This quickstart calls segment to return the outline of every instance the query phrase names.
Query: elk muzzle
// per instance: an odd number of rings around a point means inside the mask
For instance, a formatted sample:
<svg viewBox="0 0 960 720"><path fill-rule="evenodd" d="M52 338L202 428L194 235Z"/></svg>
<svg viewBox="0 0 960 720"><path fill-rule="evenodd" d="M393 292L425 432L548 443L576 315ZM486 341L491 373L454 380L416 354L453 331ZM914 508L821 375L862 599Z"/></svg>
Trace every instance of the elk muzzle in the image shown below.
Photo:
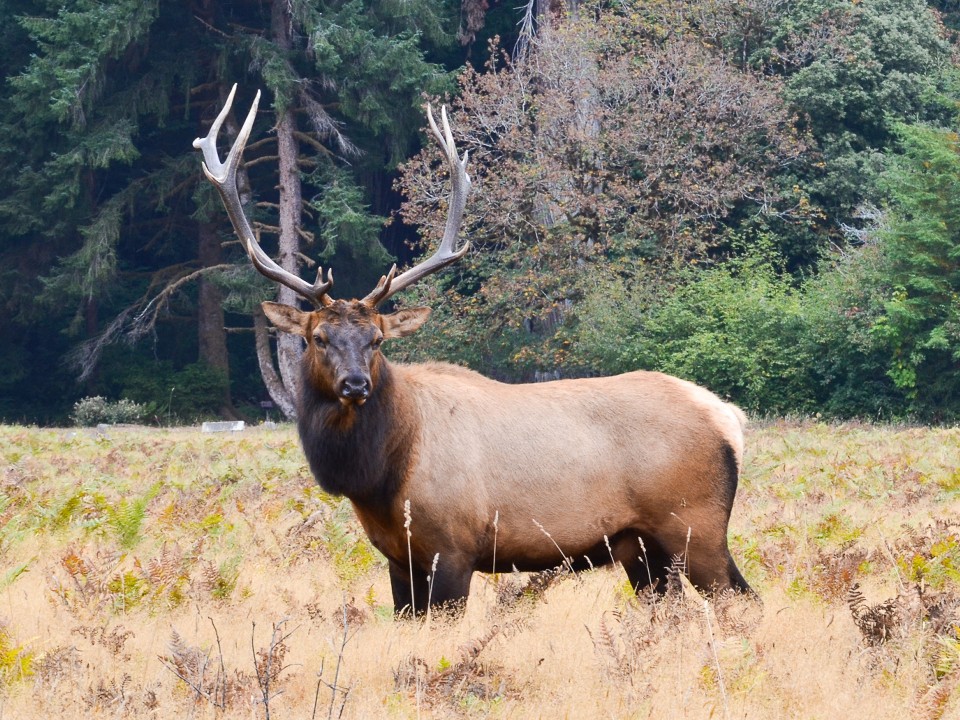
<svg viewBox="0 0 960 720"><path fill-rule="evenodd" d="M338 384L337 391L338 396L342 404L346 405L352 403L362 405L369 397L371 390L371 381L368 374L356 372L352 372L341 379Z"/></svg>

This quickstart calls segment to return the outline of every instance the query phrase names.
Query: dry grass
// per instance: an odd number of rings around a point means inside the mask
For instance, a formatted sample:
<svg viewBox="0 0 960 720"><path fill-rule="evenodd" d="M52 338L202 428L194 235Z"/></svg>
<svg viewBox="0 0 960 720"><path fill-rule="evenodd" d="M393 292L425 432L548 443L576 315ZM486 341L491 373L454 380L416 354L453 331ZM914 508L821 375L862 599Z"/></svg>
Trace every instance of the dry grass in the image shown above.
<svg viewBox="0 0 960 720"><path fill-rule="evenodd" d="M664 601L630 597L623 575L608 568L525 587L526 578L476 576L466 614L458 619L433 616L428 623L395 622L384 563L367 543L346 504L315 489L291 429L207 437L194 432L118 429L106 433L0 427L0 718L426 718L483 717L506 718L960 718L960 430L782 423L751 430L747 466L731 525L732 552L762 598L762 606L738 597L719 597L706 604L681 583Z"/></svg>

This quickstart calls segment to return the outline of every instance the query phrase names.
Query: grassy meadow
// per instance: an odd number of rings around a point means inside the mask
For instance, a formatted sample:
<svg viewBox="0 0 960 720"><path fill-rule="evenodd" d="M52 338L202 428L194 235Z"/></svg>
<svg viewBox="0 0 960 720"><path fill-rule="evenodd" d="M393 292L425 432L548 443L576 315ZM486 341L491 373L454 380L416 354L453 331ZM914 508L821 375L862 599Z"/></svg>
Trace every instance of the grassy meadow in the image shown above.
<svg viewBox="0 0 960 720"><path fill-rule="evenodd" d="M960 430L782 421L749 429L746 467L731 523L731 551L763 602L724 596L704 601L678 578L666 599L633 598L620 570L600 569L577 576L476 576L465 616L434 616L423 622L394 621L386 564L368 544L346 501L323 494L314 486L291 426L206 436L194 430L130 428L95 430L0 427L0 720L11 718L576 718L891 718L960 718Z"/></svg>

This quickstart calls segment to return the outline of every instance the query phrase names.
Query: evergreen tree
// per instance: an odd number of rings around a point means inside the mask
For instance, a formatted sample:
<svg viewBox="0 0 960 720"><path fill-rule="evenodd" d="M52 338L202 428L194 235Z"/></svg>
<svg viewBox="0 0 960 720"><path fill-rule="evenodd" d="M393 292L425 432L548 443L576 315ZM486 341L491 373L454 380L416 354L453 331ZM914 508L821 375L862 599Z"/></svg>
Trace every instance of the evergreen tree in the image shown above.
<svg viewBox="0 0 960 720"><path fill-rule="evenodd" d="M871 327L871 334L888 359L887 374L908 399L914 411L930 416L946 412L953 418L960 414L960 139L956 132L921 126L899 126L903 150L882 178L882 183L891 196L891 204L885 225L879 231L879 240L884 256L884 278L887 291L882 307L883 311Z"/></svg>
<svg viewBox="0 0 960 720"><path fill-rule="evenodd" d="M240 80L247 98L260 85L268 96L248 158L258 224L268 248L274 231L286 241L279 256L295 270L306 255L336 264L346 291L379 275L391 260L379 241L384 225L382 192L395 163L416 148L422 90L440 92L449 86L448 73L425 56L452 43L450 4L374 2L221 2L197 0L186 5L118 0L61 4L26 0L2 5L14 27L3 35L8 83L3 87L2 200L0 204L0 251L28 269L0 287L11 313L0 327L12 364L19 363L27 380L36 349L23 331L40 323L57 345L49 360L55 368L68 353L78 362L88 392L109 388L130 395L146 371L121 368L143 353L110 349L116 341L152 337L156 354L173 364L164 376L169 387L198 359L218 372L205 378L223 385L228 361L226 323L250 327L249 314L274 289L255 279L229 232L221 206L202 178L190 140L203 133L221 105L231 80ZM58 386L61 414L82 389L63 385ZM271 195L280 161L280 196Z"/></svg>

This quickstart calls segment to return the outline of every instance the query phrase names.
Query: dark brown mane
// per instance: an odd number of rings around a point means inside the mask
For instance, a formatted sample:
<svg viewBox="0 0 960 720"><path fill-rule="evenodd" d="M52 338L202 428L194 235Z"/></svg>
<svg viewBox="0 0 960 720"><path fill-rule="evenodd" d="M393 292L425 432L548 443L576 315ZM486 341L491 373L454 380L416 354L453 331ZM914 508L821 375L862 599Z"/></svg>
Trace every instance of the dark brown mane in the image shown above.
<svg viewBox="0 0 960 720"><path fill-rule="evenodd" d="M361 410L352 406L344 408L338 401L315 391L306 370L302 379L303 387L299 402L298 431L312 473L323 490L332 494L345 496L358 502L388 503L395 497L407 473L410 452L417 440L409 434L401 435L394 419L395 408L394 385L388 363L381 364L378 387ZM365 452L357 452L357 448L365 448Z"/></svg>

